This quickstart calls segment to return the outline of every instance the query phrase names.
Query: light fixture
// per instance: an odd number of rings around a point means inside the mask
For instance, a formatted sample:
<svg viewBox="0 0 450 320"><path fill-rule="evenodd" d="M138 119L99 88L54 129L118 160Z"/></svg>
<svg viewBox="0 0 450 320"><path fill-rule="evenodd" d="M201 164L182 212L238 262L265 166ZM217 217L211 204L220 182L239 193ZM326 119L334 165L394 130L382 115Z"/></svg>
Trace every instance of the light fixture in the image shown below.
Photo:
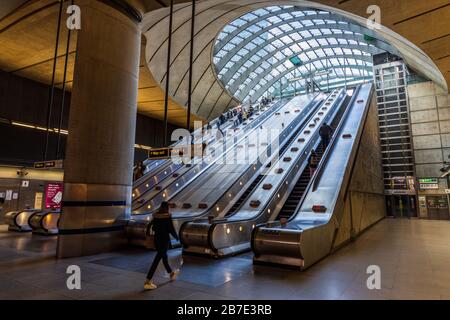
<svg viewBox="0 0 450 320"><path fill-rule="evenodd" d="M227 228L226 231L227 234L231 233L230 232L230 228Z"/></svg>

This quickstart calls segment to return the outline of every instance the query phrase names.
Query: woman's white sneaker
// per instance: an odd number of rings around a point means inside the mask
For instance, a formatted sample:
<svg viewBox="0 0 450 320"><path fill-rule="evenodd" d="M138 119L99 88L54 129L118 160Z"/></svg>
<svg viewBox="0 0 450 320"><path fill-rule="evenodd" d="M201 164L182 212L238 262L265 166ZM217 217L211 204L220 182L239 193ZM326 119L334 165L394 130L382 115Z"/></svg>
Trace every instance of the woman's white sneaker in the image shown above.
<svg viewBox="0 0 450 320"><path fill-rule="evenodd" d="M153 282L149 281L144 284L144 289L147 290L153 290L157 288L157 284L156 286Z"/></svg>
<svg viewBox="0 0 450 320"><path fill-rule="evenodd" d="M176 270L170 273L170 277L171 281L177 280L176 279L180 271L178 270Z"/></svg>

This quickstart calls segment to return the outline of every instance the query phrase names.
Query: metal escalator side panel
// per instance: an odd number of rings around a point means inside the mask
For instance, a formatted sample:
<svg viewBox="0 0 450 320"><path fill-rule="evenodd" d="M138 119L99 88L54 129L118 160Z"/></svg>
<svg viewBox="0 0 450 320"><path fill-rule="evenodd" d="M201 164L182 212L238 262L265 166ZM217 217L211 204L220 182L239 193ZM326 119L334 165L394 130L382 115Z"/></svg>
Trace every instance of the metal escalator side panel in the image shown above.
<svg viewBox="0 0 450 320"><path fill-rule="evenodd" d="M287 265L299 268L300 269L304 267L304 262L300 247L303 240L303 236L301 230L282 230L278 228L257 227L252 235L252 249L254 253L253 263L264 263L282 265Z"/></svg>

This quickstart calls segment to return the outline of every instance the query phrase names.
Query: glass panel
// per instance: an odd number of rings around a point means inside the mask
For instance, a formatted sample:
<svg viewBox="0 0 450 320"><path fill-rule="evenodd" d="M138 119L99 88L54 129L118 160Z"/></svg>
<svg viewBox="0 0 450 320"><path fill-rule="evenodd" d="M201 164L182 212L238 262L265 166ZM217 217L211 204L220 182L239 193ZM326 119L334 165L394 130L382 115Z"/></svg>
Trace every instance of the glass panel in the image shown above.
<svg viewBox="0 0 450 320"><path fill-rule="evenodd" d="M363 40L365 26L357 25L361 32L353 32L353 23L344 19L336 21L329 12L323 10L307 9L291 6L272 6L247 13L236 19L226 26L218 36L215 43L220 49L213 56L213 63L216 64L219 77L225 82L224 86L235 92L230 92L244 99L259 99L261 95L272 94L279 94L279 83L282 82L289 92L293 90L293 83L289 83L288 79L320 70L332 69L331 74L318 76L315 82L326 85L328 76L330 82L336 87L345 83L356 82L372 78L372 67L371 54L386 52L373 44L369 44ZM295 73L291 71L293 67L288 58L297 57L304 63L295 69ZM297 86L297 91L304 90L304 81L298 81ZM255 37L264 27L267 31ZM388 49L394 53L394 48Z"/></svg>

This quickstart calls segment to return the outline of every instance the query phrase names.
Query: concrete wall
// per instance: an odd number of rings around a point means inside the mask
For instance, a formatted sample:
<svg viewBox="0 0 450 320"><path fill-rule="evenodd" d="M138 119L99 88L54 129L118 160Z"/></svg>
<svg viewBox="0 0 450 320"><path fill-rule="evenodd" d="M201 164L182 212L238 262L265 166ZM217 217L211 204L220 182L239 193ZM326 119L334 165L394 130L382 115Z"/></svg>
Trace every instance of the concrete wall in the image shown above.
<svg viewBox="0 0 450 320"><path fill-rule="evenodd" d="M421 83L413 84L407 86L410 110L411 128L412 132L416 174L417 178L426 177L439 177L441 174L440 170L443 166L443 161L449 161L450 149L450 102L449 95L439 87L432 82L425 82Z"/></svg>
<svg viewBox="0 0 450 320"><path fill-rule="evenodd" d="M361 143L356 157L354 170L350 182L349 191L344 202L342 219L339 226L339 231L335 240L334 247L340 246L386 216L385 204L382 162L380 151L380 142L378 126L378 116L376 104L374 100L371 105L366 123L361 139Z"/></svg>
<svg viewBox="0 0 450 320"><path fill-rule="evenodd" d="M38 130L10 125L10 121L16 121L28 124L46 127L48 102L50 86L4 72L0 70L0 138L2 142L0 157L0 164L31 166L33 162L42 160L46 137L45 131ZM135 140L137 144L155 147L160 147L164 145L163 136L164 125L162 121L139 114L137 114L136 123L136 133ZM53 110L50 122L50 128L58 128L61 109L62 91L56 88ZM57 158L56 154L58 134L50 133L49 138L48 158L53 159ZM71 94L67 91L65 101L64 112L62 120L62 129L67 129L71 98ZM146 150L135 148L135 162L145 159L148 155ZM64 155L67 136L61 135L61 154ZM169 124L168 129L170 133L179 127Z"/></svg>

